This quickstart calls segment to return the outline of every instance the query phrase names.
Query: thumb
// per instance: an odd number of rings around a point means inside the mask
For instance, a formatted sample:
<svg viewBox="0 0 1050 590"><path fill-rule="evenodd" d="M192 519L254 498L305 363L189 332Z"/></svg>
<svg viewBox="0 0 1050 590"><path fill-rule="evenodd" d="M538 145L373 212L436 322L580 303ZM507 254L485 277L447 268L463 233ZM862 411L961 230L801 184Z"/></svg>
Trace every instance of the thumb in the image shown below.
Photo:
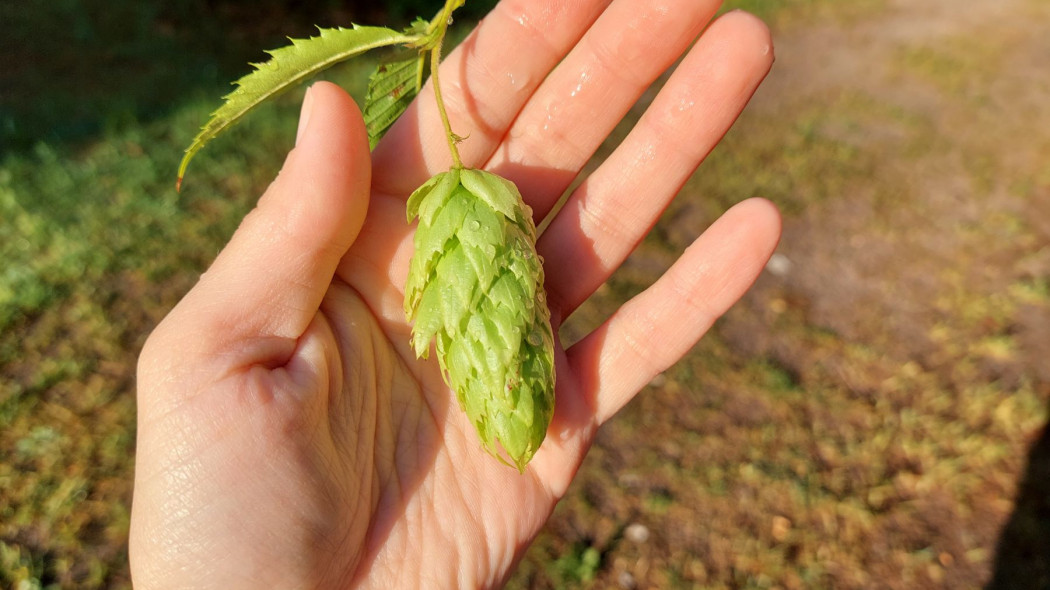
<svg viewBox="0 0 1050 590"><path fill-rule="evenodd" d="M371 167L369 149L362 116L354 101L337 85L320 81L309 88L304 99L295 147L287 158L281 172L199 282L173 313L178 319L171 328L182 332L181 342L191 341L204 354L242 353L284 357L315 316L339 262L359 234L368 206ZM271 364L280 360L274 358L242 358L239 362Z"/></svg>

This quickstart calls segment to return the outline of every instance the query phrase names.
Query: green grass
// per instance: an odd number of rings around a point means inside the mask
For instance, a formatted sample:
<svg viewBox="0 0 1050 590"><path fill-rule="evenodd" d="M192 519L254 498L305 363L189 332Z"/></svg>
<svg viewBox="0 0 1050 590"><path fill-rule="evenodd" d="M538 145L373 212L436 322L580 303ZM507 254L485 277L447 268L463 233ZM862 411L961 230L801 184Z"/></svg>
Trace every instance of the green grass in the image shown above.
<svg viewBox="0 0 1050 590"><path fill-rule="evenodd" d="M724 0L722 11L740 9L753 13L774 26L784 26L816 20L825 20L829 18L848 22L869 16L885 6L885 0L857 0L847 3L834 0Z"/></svg>
<svg viewBox="0 0 1050 590"><path fill-rule="evenodd" d="M175 172L183 149L214 107L217 96L188 100L169 115L153 122L125 126L83 146L39 143L30 151L6 154L0 162L0 301L0 444L0 473L0 587L127 587L125 547L134 449L133 377L136 353L150 330L197 279L275 174L294 137L301 89L258 111L196 158L180 195L174 191ZM346 86L360 90L366 71L362 66L348 68L335 76Z"/></svg>
<svg viewBox="0 0 1050 590"><path fill-rule="evenodd" d="M785 213L786 234L780 252L794 263L784 277L768 274L687 358L658 378L603 431L572 488L509 585L516 588L611 587L632 579L641 587L708 588L977 588L994 574L1022 567L1038 573L1022 581L1035 588L1050 565L1037 557L1049 537L1044 511L1046 460L1039 433L1046 421L1050 378L1043 369L1050 339L1050 273L1046 257L1048 173L1045 100L1037 93L1019 110L1001 94L1047 84L1033 72L1009 69L1032 38L1006 38L1006 28L990 28L978 43L956 34L941 44L902 41L884 53L889 89L872 85L801 92L785 82L782 97L760 97L690 182L634 258L565 328L578 336L639 290L727 206L756 194L775 200ZM177 161L237 68L216 64L167 88L164 102L89 80L84 103L60 84L16 112L57 128L43 136L11 128L12 103L1 103L6 143L0 166L0 588L128 588L126 542L135 433L134 370L137 352L148 332L194 283L276 172L293 138L301 90L263 109L196 156L181 194L173 192ZM805 35L829 27L858 27L892 13L883 1L743 0L726 4L753 10L773 22L777 34ZM92 23L96 4L58 3L48 8L72 14L71 27L53 33L101 52L103 35L117 35L112 21ZM131 27L116 53L133 56L149 39L149 5L116 10ZM189 54L177 33L151 46L158 61L136 84L159 79L164 61L183 54L190 66L215 47ZM364 68L347 68L336 79L360 92ZM652 531L645 543L626 540L622 531L635 522ZM778 57L785 68L804 59L789 52Z"/></svg>
<svg viewBox="0 0 1050 590"><path fill-rule="evenodd" d="M0 122L8 150L0 154L0 349L0 501L0 588L129 588L126 552L135 439L134 374L136 356L146 336L203 272L276 173L293 140L303 89L294 90L256 111L194 158L180 194L175 191L176 170L183 151L226 91L213 78L234 79L237 68L208 66L202 74L179 51L187 33L150 40L159 13L175 18L155 4L120 5L102 21L93 19L102 7L89 3L44 5L4 24L48 23L58 40L71 36L92 60L107 47L140 60L146 71L128 81L113 73L121 68L107 62L96 73L117 81L108 91L91 85L78 95L32 76L16 78L15 91L42 95L21 105L0 101ZM322 74L362 97L372 57ZM260 52L254 40L271 38L265 27L238 32L253 40L212 58L217 63ZM161 108L140 91L158 83L169 102ZM311 34L296 20L288 33ZM32 53L41 41L26 39L25 52ZM83 32L50 21L82 23ZM208 25L190 38L210 39ZM461 26L454 31L454 41L465 34ZM59 52L56 61L74 57Z"/></svg>

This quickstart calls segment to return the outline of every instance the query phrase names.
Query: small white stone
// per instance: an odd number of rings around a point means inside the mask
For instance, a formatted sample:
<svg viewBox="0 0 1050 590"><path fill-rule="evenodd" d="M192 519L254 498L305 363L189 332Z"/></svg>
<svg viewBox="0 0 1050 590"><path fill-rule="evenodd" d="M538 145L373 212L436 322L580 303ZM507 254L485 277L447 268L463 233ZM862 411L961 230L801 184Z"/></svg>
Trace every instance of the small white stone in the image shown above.
<svg viewBox="0 0 1050 590"><path fill-rule="evenodd" d="M792 268L793 264L790 259L779 253L774 253L767 263L766 268L772 275L779 277L783 277L789 274Z"/></svg>
<svg viewBox="0 0 1050 590"><path fill-rule="evenodd" d="M637 587L637 583L634 577L631 573L626 571L622 571L618 577L618 583L620 587L629 590L633 590Z"/></svg>
<svg viewBox="0 0 1050 590"><path fill-rule="evenodd" d="M638 523L634 523L625 528L624 534L625 538L632 542L640 544L647 542L650 537L650 531L645 525Z"/></svg>

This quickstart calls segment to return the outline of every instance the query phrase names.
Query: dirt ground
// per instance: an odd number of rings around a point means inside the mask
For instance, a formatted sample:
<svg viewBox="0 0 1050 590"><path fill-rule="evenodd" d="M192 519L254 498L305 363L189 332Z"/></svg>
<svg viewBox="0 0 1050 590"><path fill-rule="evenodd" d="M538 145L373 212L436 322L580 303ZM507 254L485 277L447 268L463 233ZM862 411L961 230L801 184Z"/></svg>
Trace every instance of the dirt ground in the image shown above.
<svg viewBox="0 0 1050 590"><path fill-rule="evenodd" d="M770 15L778 62L743 117L689 183L636 254L563 329L571 342L651 283L718 214L741 199L763 195L784 213L784 238L766 273L686 359L664 373L602 431L570 492L525 557L509 588L906 589L1050 590L1050 136L1050 2L1040 0L726 0ZM44 15L53 28L7 36L32 57L31 36L62 64L80 59L75 42L96 27L97 53L157 61L151 75L99 75L95 68L76 68L95 84L26 59L0 76L44 72L22 89L38 119L20 138L64 120L68 134L52 133L40 144L0 160L0 233L0 249L27 268L2 276L0 303L14 301L0 337L0 588L130 588L126 552L135 431L134 364L144 337L199 275L271 177L294 133L298 104L258 125L235 155L214 159L211 189L203 160L197 168L202 189L167 198L178 155L207 111L178 111L162 81L184 92L226 83L231 74L213 64L221 49L197 41L181 46L151 27L151 3L106 3L109 24L91 21L93 2L34 4L9 16ZM245 35L223 59L241 65L266 30L207 24L220 40L228 28ZM124 105L109 86L123 78L149 91ZM121 49L102 33L132 29L139 16L139 36ZM12 92L0 98L0 127L33 117L9 117ZM112 108L91 125L76 123L79 112ZM195 6L213 3L171 3L196 27ZM266 26L290 26L288 19L274 18Z"/></svg>
<svg viewBox="0 0 1050 590"><path fill-rule="evenodd" d="M890 0L851 9L799 10L773 23L778 63L738 125L698 173L643 247L574 324L578 333L597 322L621 299L645 287L728 204L756 194L773 199L785 211L785 238L760 282L687 359L661 377L606 429L571 493L524 562L514 587L773 588L1050 588L1050 434L1045 427L1050 390L1050 21L1050 4L1036 0Z"/></svg>

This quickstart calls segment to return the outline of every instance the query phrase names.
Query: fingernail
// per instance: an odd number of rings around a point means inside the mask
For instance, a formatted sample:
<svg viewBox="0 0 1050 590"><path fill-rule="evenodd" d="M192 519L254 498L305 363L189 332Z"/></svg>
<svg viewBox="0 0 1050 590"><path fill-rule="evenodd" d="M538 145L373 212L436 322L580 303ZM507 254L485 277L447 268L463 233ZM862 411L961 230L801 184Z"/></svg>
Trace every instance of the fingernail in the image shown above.
<svg viewBox="0 0 1050 590"><path fill-rule="evenodd" d="M296 143L297 146L305 131L307 127L310 116L312 104L312 92L313 88L312 86L307 89L304 97L299 121L297 130Z"/></svg>

